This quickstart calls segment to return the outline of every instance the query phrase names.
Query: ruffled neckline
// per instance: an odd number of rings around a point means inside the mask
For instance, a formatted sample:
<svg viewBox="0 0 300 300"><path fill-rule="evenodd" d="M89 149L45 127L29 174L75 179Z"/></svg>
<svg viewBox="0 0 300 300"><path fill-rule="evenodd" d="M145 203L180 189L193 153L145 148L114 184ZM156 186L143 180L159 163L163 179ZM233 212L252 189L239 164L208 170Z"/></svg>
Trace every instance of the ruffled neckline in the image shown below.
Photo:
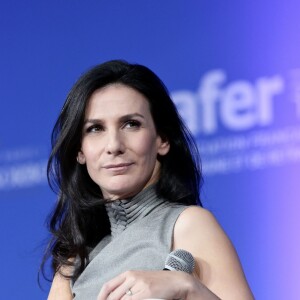
<svg viewBox="0 0 300 300"><path fill-rule="evenodd" d="M151 185L142 191L132 198L119 200L114 200L105 204L106 209L109 219L111 227L111 235L113 239L115 237L122 232L129 226L133 223L142 218L146 216L159 206L163 205L167 201L163 199L158 197L156 193L155 185Z"/></svg>

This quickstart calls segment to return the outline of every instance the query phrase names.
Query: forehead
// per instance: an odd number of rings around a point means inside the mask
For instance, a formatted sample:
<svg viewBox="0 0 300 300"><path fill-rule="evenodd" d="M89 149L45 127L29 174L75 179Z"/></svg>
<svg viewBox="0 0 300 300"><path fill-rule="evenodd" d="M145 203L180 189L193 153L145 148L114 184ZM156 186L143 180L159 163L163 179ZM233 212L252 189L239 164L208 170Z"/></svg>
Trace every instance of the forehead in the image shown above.
<svg viewBox="0 0 300 300"><path fill-rule="evenodd" d="M85 116L88 117L114 116L134 113L135 112L141 113L146 116L150 115L150 108L149 103L146 97L134 89L125 85L121 84L112 84L94 91L89 100L86 109Z"/></svg>

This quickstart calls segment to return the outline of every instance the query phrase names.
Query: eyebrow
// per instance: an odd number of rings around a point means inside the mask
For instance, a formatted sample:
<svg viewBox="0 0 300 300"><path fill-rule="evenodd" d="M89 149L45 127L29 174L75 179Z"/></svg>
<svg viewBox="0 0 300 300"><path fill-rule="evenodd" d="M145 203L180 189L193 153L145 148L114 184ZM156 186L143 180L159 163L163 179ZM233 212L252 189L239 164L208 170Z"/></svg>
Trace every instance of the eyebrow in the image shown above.
<svg viewBox="0 0 300 300"><path fill-rule="evenodd" d="M142 114L136 113L132 113L134 114L128 114L121 117L120 118L119 120L122 122L127 121L125 120L131 119L137 117L141 117L139 118L145 119L145 118ZM91 124L101 122L103 121L100 119L88 119L84 121L84 125L88 123L93 123Z"/></svg>

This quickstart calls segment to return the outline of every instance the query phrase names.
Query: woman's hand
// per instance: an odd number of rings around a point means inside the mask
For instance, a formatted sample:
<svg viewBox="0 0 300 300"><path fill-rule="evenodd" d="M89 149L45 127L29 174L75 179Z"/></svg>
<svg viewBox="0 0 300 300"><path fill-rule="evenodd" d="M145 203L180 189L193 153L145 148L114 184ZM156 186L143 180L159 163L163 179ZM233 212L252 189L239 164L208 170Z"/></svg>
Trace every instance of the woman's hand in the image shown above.
<svg viewBox="0 0 300 300"><path fill-rule="evenodd" d="M211 292L194 277L186 273L178 271L128 271L123 273L104 284L98 296L97 300L138 300L154 298L157 299L175 299L198 300L204 299L209 300L215 300L219 298Z"/></svg>

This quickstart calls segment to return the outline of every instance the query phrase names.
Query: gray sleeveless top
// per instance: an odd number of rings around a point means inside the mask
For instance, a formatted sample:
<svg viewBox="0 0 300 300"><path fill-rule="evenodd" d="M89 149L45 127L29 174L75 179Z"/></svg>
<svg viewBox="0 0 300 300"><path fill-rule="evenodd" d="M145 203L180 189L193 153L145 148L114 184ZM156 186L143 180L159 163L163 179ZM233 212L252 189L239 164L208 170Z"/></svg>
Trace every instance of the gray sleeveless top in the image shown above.
<svg viewBox="0 0 300 300"><path fill-rule="evenodd" d="M90 262L86 268L76 281L71 286L74 299L79 300L96 300L99 292L103 284L121 273L128 270L163 270L165 260L172 247L173 231L175 223L179 215L187 207L182 205L171 203L161 198L157 197L154 186L150 186L131 199L121 200L116 200L106 204L106 208L109 218L111 226L111 235L104 237L94 249L90 252Z"/></svg>

